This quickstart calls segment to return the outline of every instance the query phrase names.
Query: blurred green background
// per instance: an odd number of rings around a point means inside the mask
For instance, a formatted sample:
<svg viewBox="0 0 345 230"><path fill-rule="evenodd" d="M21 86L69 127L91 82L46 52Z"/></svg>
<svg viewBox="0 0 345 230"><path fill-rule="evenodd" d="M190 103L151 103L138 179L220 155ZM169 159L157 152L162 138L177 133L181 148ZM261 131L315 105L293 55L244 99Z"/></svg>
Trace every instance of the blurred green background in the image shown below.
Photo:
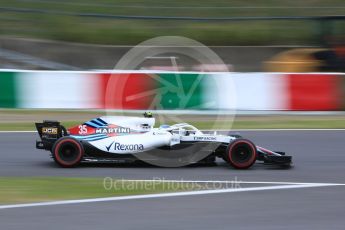
<svg viewBox="0 0 345 230"><path fill-rule="evenodd" d="M199 41L207 45L295 45L318 44L320 39L318 37L324 28L323 22L316 20L277 20L251 21L209 21L167 20L119 19L81 16L77 14L94 14L127 16L194 17L212 18L227 17L265 17L345 15L345 3L341 0L332 0L328 1L316 0L294 1L273 0L267 1L242 1L238 0L234 1L219 0L211 1L187 0L168 1L154 0L147 1L105 0L92 1L88 0L51 0L47 1L37 0L0 0L0 34L34 38L41 38L66 41L103 44L133 45L153 37L165 35L175 35L188 37ZM345 20L338 20L326 27L332 29L333 33L341 33L345 28Z"/></svg>

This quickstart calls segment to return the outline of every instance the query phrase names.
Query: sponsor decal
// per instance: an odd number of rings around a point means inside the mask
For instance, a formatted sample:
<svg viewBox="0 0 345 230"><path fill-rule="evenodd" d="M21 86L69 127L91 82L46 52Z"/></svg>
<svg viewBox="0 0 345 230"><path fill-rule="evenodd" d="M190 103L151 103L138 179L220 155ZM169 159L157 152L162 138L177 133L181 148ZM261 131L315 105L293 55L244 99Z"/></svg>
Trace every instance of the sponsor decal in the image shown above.
<svg viewBox="0 0 345 230"><path fill-rule="evenodd" d="M167 133L165 132L153 132L153 135L167 135Z"/></svg>
<svg viewBox="0 0 345 230"><path fill-rule="evenodd" d="M197 141L215 141L216 139L216 137L208 136L205 136L201 137L194 137L194 140Z"/></svg>
<svg viewBox="0 0 345 230"><path fill-rule="evenodd" d="M131 129L130 128L120 127L107 127L105 128L97 128L95 131L96 134L127 134L131 132Z"/></svg>
<svg viewBox="0 0 345 230"><path fill-rule="evenodd" d="M144 150L144 148L143 144L122 144L117 142L113 142L108 146L106 146L106 148L109 152L111 148L113 145L114 150L117 151L115 150L122 151L126 151L130 150L131 151Z"/></svg>
<svg viewBox="0 0 345 230"><path fill-rule="evenodd" d="M42 133L47 134L54 134L54 135L58 134L58 128L44 127L42 129Z"/></svg>
<svg viewBox="0 0 345 230"><path fill-rule="evenodd" d="M113 141L109 146L106 146L107 151L109 151L111 147L114 143Z"/></svg>

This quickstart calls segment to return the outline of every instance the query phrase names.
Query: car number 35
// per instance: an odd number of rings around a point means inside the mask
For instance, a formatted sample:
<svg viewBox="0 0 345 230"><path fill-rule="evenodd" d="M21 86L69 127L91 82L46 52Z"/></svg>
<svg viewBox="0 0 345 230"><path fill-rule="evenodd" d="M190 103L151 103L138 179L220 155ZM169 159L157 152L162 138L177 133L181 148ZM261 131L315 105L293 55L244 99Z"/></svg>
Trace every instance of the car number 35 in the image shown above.
<svg viewBox="0 0 345 230"><path fill-rule="evenodd" d="M85 125L80 125L78 126L79 130L79 134L81 135L86 134L88 133L87 126Z"/></svg>

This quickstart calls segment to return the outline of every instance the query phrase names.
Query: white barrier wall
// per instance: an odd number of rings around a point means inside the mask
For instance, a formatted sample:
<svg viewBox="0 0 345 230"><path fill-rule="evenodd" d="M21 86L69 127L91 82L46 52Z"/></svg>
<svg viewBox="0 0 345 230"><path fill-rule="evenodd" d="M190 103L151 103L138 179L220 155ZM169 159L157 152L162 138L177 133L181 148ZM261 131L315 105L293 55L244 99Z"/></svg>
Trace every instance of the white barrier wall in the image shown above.
<svg viewBox="0 0 345 230"><path fill-rule="evenodd" d="M115 72L84 72L62 71L0 71L0 108L61 108L72 109L76 108L91 109L101 109L105 108L118 109L224 109L251 110L338 110L342 108L343 74L310 73L306 74L268 73L189 73L145 72L139 71L127 73Z"/></svg>

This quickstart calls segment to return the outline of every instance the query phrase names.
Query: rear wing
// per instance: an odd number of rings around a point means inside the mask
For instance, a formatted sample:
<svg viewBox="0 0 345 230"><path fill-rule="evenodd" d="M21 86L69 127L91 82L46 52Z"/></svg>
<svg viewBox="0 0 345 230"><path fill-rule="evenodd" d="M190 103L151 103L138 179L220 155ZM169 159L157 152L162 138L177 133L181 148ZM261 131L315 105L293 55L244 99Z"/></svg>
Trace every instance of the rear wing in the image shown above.
<svg viewBox="0 0 345 230"><path fill-rule="evenodd" d="M56 121L55 121L46 120L41 123L35 123L36 128L41 140L40 141L36 141L36 148L39 149L51 150L55 142L60 138L68 135L68 133L65 127L60 124L60 122Z"/></svg>

